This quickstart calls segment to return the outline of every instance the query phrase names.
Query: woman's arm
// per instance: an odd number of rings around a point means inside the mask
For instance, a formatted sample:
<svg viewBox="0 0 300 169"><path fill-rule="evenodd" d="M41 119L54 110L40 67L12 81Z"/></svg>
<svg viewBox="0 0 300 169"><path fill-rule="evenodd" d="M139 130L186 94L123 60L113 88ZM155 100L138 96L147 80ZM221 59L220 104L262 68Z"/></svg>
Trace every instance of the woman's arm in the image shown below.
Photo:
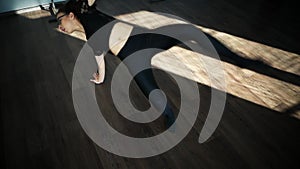
<svg viewBox="0 0 300 169"><path fill-rule="evenodd" d="M96 84L100 84L104 82L105 74L105 64L104 57L106 53L104 51L101 55L97 56L95 56L95 57L97 64L98 68L97 73L94 73L93 77L95 78L90 80Z"/></svg>
<svg viewBox="0 0 300 169"><path fill-rule="evenodd" d="M111 52L115 55L119 55L118 54L123 47L127 41L130 35L133 28L133 26L121 22L117 22L113 27L111 33L109 37L109 48ZM96 55L95 57L98 67L98 72L93 74L94 79L92 79L90 80L96 84L100 84L104 82L105 74L105 65L104 56L107 54L104 52L100 55ZM100 51L102 50L100 48L100 50L96 48L96 49L93 50ZM98 44L96 43L90 43L93 44Z"/></svg>

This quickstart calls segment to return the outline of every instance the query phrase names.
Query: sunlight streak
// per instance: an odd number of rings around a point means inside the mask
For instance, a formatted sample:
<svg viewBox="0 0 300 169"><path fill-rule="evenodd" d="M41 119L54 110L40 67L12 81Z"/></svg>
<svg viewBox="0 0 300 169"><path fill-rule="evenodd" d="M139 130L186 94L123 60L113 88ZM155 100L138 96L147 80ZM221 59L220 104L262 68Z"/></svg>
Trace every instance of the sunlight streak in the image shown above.
<svg viewBox="0 0 300 169"><path fill-rule="evenodd" d="M42 18L51 16L51 13L49 11L41 10L41 8L39 7L32 7L34 8L30 8L19 10L15 12L16 14L32 20Z"/></svg>
<svg viewBox="0 0 300 169"><path fill-rule="evenodd" d="M223 62L226 74L227 92L233 95L257 104L277 111L282 112L290 107L300 102L300 87L248 69L242 68L227 62ZM230 50L242 57L254 60L259 60L272 67L298 75L300 75L300 56L296 54L252 41L207 28L197 25L196 26L201 30L217 39ZM215 60L213 58L178 47L173 47L167 51L157 54L152 60L153 66L172 73L179 75L206 85L211 86L211 84L203 64L207 61ZM185 23L184 21L171 18L147 11L139 11L137 12L116 16L116 18L126 22L150 29L154 29L161 26L179 23L177 24ZM299 116L293 115L293 117L300 119ZM197 62L201 57L202 63Z"/></svg>

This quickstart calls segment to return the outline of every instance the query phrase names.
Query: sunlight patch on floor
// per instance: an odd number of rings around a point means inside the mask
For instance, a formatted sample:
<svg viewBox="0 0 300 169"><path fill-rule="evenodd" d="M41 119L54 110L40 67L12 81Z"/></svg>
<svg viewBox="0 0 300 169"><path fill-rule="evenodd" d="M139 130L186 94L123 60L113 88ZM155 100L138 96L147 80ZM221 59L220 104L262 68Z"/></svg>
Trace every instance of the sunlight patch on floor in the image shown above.
<svg viewBox="0 0 300 169"><path fill-rule="evenodd" d="M300 102L300 87L256 72L251 70L242 68L226 62L223 62L227 87L226 91L231 94L257 104L277 111L282 112L290 107L292 107ZM211 35L217 39L229 49L240 56L249 59L262 61L272 67L298 75L300 75L300 58L297 54L286 51L238 37L200 26L196 25L201 30ZM208 73L204 66L206 62L214 60L213 58L178 47L174 47L169 50L158 54L153 59L153 66L209 86L212 85L208 76ZM169 17L146 11L139 11L137 12L116 16L116 18L121 20L144 28L153 29L171 24L181 24L186 22L172 17ZM299 116L294 115L297 119Z"/></svg>
<svg viewBox="0 0 300 169"><path fill-rule="evenodd" d="M31 8L19 10L15 12L16 14L24 17L28 19L37 19L45 17L47 17L51 16L51 13L50 12L45 10L41 10L41 8L39 7L34 7L32 8Z"/></svg>
<svg viewBox="0 0 300 169"><path fill-rule="evenodd" d="M226 86L226 92L233 95L252 102L271 109L281 112L299 103L300 101L300 87L253 71L248 69L244 69L226 62L222 62L225 72ZM209 71L206 66L207 61L219 66L219 61L211 57L178 47L174 47L166 51L158 54L152 59L153 66L200 83L208 86L212 86L209 76Z"/></svg>

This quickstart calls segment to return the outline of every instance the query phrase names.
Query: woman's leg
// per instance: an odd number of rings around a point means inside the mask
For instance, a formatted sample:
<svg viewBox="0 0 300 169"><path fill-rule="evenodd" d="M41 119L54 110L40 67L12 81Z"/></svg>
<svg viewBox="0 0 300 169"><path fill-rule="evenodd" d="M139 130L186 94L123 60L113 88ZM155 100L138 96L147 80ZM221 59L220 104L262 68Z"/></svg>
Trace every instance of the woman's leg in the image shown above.
<svg viewBox="0 0 300 169"><path fill-rule="evenodd" d="M151 48L157 48L166 50L175 45L178 44L178 41L172 38L166 36L155 34L143 34L141 35L131 36L128 40L125 45L119 53L118 56L121 60L123 60L128 56L139 50ZM146 97L149 99L149 96L152 91L159 88L154 78L153 74L152 69L147 69L138 73L134 78L136 82ZM170 127L173 123L175 121L175 117L173 112L169 105L169 103L167 103L163 113L164 116L167 117L166 122L167 127ZM162 99L154 100L152 102L155 107L155 108L160 109L162 105L161 106L161 101L163 98ZM128 67L129 71L132 72L130 67ZM146 61L147 63L151 63L150 61ZM148 65L149 68L152 65ZM152 59L150 58L144 58L147 59Z"/></svg>

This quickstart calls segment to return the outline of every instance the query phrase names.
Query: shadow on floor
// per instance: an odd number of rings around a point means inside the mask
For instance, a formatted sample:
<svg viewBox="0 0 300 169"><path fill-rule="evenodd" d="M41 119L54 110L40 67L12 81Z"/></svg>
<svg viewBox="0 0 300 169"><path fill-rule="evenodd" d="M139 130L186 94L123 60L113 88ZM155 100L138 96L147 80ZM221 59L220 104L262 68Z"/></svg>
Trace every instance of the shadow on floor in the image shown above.
<svg viewBox="0 0 300 169"><path fill-rule="evenodd" d="M286 1L256 0L246 2L235 0L212 0L189 0L185 1L173 0L167 0L153 4L146 1L129 0L125 2L121 0L116 0L113 4L108 0L98 1L98 9L103 12L114 16L124 14L135 12L142 10L167 13L175 15L185 19L195 24L226 33L250 40L256 42L294 53L300 54L300 50L298 43L300 36L298 32L300 28L300 20L297 14L298 8L295 2Z"/></svg>

